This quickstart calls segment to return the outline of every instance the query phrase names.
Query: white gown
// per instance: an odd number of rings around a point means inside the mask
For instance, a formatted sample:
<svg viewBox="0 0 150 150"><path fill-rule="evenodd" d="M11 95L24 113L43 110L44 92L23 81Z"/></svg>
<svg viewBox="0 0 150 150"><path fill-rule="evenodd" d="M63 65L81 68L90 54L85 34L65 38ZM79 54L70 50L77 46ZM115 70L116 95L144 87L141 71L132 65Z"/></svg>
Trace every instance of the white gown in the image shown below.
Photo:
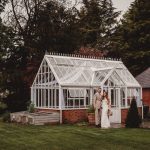
<svg viewBox="0 0 150 150"><path fill-rule="evenodd" d="M107 99L106 98L102 100L102 106L101 119L101 128L109 128L110 126L110 122L107 114L108 112L108 108L109 108L107 103Z"/></svg>

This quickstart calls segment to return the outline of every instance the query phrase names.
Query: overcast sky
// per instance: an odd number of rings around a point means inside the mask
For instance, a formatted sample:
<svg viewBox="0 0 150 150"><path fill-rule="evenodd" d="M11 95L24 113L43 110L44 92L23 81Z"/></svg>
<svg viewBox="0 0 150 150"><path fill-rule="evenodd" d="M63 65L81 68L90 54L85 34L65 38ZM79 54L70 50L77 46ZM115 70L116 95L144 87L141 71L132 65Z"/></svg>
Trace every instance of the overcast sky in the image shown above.
<svg viewBox="0 0 150 150"><path fill-rule="evenodd" d="M134 0L112 0L113 3L115 8L117 8L118 11L122 11L122 14L124 14L128 9L130 5Z"/></svg>
<svg viewBox="0 0 150 150"><path fill-rule="evenodd" d="M136 1L134 0L112 0L114 6L117 10L118 11L122 11L121 15L123 15L128 9L130 5L133 1ZM3 14L0 15L3 17ZM119 19L121 17L120 15ZM74 0L71 1L73 2ZM7 6L6 9L7 11ZM79 0L79 1L80 1L81 0Z"/></svg>

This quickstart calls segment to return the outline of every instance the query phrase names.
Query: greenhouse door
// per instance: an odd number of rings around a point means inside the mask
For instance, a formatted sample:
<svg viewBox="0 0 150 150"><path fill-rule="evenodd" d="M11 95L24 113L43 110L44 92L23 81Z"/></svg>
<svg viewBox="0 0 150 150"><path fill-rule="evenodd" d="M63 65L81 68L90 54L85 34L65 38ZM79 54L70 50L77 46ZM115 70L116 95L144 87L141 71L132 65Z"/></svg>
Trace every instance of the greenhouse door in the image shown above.
<svg viewBox="0 0 150 150"><path fill-rule="evenodd" d="M110 118L110 122L113 123L121 123L121 116L120 101L120 88L110 88L109 91L109 96L111 103L111 109L113 113L112 117L111 115Z"/></svg>

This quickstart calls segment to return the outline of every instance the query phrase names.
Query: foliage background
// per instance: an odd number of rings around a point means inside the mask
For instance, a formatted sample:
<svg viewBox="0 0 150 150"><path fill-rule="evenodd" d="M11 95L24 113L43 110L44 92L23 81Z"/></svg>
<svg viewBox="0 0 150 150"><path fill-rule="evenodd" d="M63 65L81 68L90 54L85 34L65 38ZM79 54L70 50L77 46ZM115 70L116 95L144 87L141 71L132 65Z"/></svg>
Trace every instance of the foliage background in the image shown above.
<svg viewBox="0 0 150 150"><path fill-rule="evenodd" d="M61 0L42 0L44 1L36 0L0 0L0 13L5 12L5 17L3 22L1 17L0 20L0 100L1 104L7 104L7 109L12 112L27 109L27 104L30 99L30 87L43 57L46 51L49 52L54 51L64 53L82 53L81 50L87 50L94 49L94 55L97 55L97 50L104 56L121 58L133 75L136 75L143 71L150 66L150 10L150 1L146 0L135 0L121 20L117 20L120 12L117 12L113 5L111 0L81 0L82 7L78 10L75 3L74 5L70 5L71 1ZM10 6L8 11L4 12L6 4ZM84 54L89 55L90 53L85 51Z"/></svg>

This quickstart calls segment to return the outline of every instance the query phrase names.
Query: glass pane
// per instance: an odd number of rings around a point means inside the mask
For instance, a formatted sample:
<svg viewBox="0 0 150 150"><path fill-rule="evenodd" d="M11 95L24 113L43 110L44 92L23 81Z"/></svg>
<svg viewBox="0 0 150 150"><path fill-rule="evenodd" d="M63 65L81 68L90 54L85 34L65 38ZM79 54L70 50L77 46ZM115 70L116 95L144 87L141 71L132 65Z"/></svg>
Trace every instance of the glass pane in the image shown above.
<svg viewBox="0 0 150 150"><path fill-rule="evenodd" d="M125 88L121 88L120 90L121 98L121 107L125 107Z"/></svg>
<svg viewBox="0 0 150 150"><path fill-rule="evenodd" d="M85 97L86 95L87 94L85 89L69 89L69 93L70 97Z"/></svg>
<svg viewBox="0 0 150 150"><path fill-rule="evenodd" d="M114 91L115 90L111 89L111 106L115 106L115 102Z"/></svg>

